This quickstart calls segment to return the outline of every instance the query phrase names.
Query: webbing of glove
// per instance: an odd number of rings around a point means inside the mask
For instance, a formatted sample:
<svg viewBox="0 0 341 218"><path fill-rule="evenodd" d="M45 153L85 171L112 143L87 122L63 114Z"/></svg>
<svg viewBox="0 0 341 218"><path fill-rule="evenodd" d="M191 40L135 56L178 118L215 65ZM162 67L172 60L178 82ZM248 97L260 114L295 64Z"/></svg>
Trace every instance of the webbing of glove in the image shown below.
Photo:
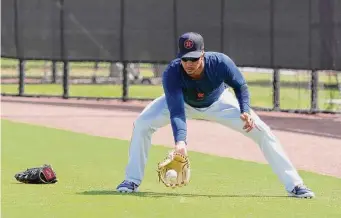
<svg viewBox="0 0 341 218"><path fill-rule="evenodd" d="M45 164L41 167L28 168L27 170L18 173L14 176L17 181L28 184L47 184L56 183L57 179L55 171L52 169L51 165Z"/></svg>
<svg viewBox="0 0 341 218"><path fill-rule="evenodd" d="M160 162L158 165L158 171L157 169L158 174L159 182L161 181L166 187L173 187L171 188L181 187L188 184L190 180L190 164L189 157L177 152L170 152L164 161ZM173 182L167 181L166 174L168 170L175 170L177 173L177 177L176 182Z"/></svg>

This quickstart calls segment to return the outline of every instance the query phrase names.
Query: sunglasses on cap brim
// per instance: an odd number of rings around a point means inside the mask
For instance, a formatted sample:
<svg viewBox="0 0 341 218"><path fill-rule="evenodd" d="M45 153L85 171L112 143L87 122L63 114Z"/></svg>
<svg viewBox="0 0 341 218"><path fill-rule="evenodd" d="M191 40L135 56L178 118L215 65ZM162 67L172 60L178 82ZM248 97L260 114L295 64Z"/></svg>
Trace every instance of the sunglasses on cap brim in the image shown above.
<svg viewBox="0 0 341 218"><path fill-rule="evenodd" d="M185 62L189 61L194 62L198 61L200 58L201 57L197 58L188 57L184 57L180 59L184 62Z"/></svg>

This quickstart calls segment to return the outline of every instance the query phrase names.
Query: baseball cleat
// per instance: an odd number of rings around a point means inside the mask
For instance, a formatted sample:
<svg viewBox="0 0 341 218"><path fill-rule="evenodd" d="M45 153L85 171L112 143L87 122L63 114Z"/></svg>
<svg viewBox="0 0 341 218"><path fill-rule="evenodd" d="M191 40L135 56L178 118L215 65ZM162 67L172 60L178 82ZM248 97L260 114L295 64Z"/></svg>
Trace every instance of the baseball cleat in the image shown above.
<svg viewBox="0 0 341 218"><path fill-rule="evenodd" d="M125 180L121 183L121 184L117 186L117 189L116 187L117 192L126 193L138 192L138 185L133 182L132 182Z"/></svg>
<svg viewBox="0 0 341 218"><path fill-rule="evenodd" d="M309 188L308 188L304 185L300 185L296 186L290 193L289 191L289 196L300 198L311 198L315 197L314 191L313 193Z"/></svg>

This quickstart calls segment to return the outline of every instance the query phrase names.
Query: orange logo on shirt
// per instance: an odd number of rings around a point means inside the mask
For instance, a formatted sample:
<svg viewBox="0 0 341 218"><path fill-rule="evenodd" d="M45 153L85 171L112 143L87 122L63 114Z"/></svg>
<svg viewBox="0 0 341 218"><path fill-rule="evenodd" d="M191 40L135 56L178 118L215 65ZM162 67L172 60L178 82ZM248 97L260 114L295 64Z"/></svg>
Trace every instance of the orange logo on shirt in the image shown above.
<svg viewBox="0 0 341 218"><path fill-rule="evenodd" d="M200 98L204 98L204 93L197 93L197 97Z"/></svg>

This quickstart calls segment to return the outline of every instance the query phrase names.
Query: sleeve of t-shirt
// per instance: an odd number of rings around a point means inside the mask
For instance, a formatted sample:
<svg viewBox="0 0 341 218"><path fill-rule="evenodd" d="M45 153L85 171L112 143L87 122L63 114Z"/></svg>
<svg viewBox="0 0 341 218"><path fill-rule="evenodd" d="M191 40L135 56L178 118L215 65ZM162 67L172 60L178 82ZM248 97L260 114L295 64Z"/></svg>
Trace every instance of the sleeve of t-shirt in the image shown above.
<svg viewBox="0 0 341 218"><path fill-rule="evenodd" d="M166 100L170 114L170 120L174 138L175 143L182 141L186 142L187 132L187 127L185 114L183 94L182 93L182 89L180 83L180 78L179 74L175 68L169 65L163 74L162 82Z"/></svg>
<svg viewBox="0 0 341 218"><path fill-rule="evenodd" d="M239 104L241 113L246 112L250 112L250 96L247 84L242 74L238 68L232 60L226 55L221 55L220 58L218 68L218 73L224 77L223 79L227 85L231 87L234 91Z"/></svg>

